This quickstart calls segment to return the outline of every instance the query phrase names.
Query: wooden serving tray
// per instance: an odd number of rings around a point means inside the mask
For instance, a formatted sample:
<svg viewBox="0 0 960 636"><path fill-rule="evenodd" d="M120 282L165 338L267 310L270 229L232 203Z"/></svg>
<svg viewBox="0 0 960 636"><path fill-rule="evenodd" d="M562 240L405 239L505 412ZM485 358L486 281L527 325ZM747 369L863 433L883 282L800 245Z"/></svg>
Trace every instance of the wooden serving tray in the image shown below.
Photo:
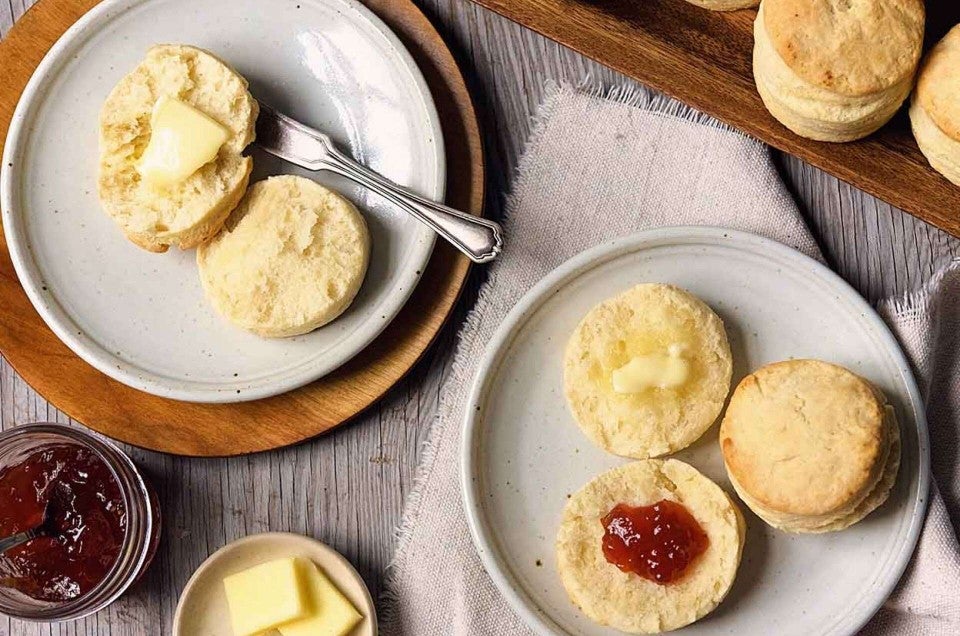
<svg viewBox="0 0 960 636"><path fill-rule="evenodd" d="M863 140L845 144L832 144L807 140L790 132L767 113L755 88L752 72L753 25L755 9L724 13L707 11L681 0L473 0L479 4L713 116L781 150L794 155L954 235L960 237L960 189L931 169L915 144L904 111L880 131ZM927 49L960 21L960 3L955 0L927 0Z"/></svg>
<svg viewBox="0 0 960 636"><path fill-rule="evenodd" d="M108 378L73 354L48 328L32 306L19 283L0 228L0 350L26 381L49 401L76 420L112 438L149 449L181 455L202 456L236 455L282 447L314 437L352 418L378 400L405 375L428 348L453 309L469 270L469 261L440 239L416 290L398 316L374 342L339 370L308 386L280 396L252 402L217 405L178 402L143 393ZM484 160L476 115L460 71L441 37L411 0L363 0L401 38L423 72L435 100L445 139L448 165L447 203L480 216L484 197ZM18 97L43 56L64 31L95 4L98 0L41 0L21 18L0 45L0 153Z"/></svg>

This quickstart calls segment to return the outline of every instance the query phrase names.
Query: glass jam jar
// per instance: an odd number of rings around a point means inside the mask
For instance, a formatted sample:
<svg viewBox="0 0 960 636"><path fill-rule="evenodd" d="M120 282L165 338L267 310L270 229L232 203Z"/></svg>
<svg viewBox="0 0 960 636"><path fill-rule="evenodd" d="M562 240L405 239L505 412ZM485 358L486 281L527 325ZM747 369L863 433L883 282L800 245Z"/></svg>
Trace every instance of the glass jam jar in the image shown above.
<svg viewBox="0 0 960 636"><path fill-rule="evenodd" d="M0 613L20 619L47 622L77 619L99 611L121 596L146 570L154 556L160 536L160 515L156 495L128 456L115 445L78 428L53 423L26 424L0 432L0 528L4 536L24 530L39 523L46 505L50 506L59 537L39 537L0 556Z"/></svg>

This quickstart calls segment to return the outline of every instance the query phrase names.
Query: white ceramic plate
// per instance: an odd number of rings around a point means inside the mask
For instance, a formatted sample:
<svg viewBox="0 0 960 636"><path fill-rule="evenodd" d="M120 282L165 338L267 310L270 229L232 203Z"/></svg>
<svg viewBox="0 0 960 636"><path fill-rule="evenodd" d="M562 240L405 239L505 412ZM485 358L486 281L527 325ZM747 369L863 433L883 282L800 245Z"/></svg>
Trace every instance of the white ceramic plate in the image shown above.
<svg viewBox="0 0 960 636"><path fill-rule="evenodd" d="M29 83L16 110L5 147L0 193L6 239L22 285L44 320L71 349L102 372L135 388L175 399L208 402L240 401L265 397L303 385L337 368L373 340L398 312L416 284L433 248L434 232L381 199L335 176L304 171L254 150L254 180L278 173L302 174L341 191L362 209L372 232L372 257L366 281L352 307L336 321L306 336L280 340L265 340L237 329L218 316L204 298L192 251L149 254L125 240L112 220L100 208L96 194L98 111L111 88L158 42L187 43L205 47L226 60L248 79L254 96L300 120L331 134L341 147L379 172L429 198L442 200L445 184L445 158L439 122L428 88L409 54L380 20L354 0L106 0L80 19L52 48Z"/></svg>
<svg viewBox="0 0 960 636"><path fill-rule="evenodd" d="M889 501L861 523L845 531L823 535L791 535L771 529L742 506L749 523L742 564L731 594L714 613L682 631L686 634L716 634L800 636L853 634L879 608L901 575L913 551L925 512L929 477L929 448L921 399L907 363L891 333L867 303L854 290L824 266L780 244L748 234L710 228L668 228L643 233L593 248L562 265L537 284L508 316L487 349L468 404L462 451L464 503L475 543L486 569L508 600L530 625L543 634L612 635L620 632L598 626L578 612L564 592L556 568L554 540L566 498L599 473L626 461L594 447L578 428L568 410L562 390L562 354L569 336L584 314L597 303L640 282L665 282L685 287L707 302L724 320L734 357L734 382L764 363L796 357L820 358L846 366L877 384L896 407L902 429L903 453L899 477ZM715 426L690 448L674 456L697 467L733 494L721 462Z"/></svg>
<svg viewBox="0 0 960 636"><path fill-rule="evenodd" d="M289 557L305 557L318 565L330 579L364 617L347 636L375 636L377 632L377 619L374 603L362 578L344 557L328 546L312 538L288 533L266 533L245 537L222 547L204 561L187 583L182 593L175 613L172 632L174 636L233 636L227 601L222 582L225 577L270 560Z"/></svg>

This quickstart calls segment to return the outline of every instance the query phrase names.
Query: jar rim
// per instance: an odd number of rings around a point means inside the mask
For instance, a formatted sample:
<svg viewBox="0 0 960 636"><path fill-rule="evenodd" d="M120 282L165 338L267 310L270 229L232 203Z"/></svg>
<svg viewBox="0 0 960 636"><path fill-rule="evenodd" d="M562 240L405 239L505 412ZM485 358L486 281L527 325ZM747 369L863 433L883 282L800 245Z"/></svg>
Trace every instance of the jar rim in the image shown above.
<svg viewBox="0 0 960 636"><path fill-rule="evenodd" d="M36 434L63 438L65 442L79 445L93 452L108 468L121 493L128 518L123 543L116 559L101 581L85 593L73 599L25 610L18 607L11 608L0 596L0 612L25 621L48 622L77 619L94 613L112 603L132 585L150 555L148 549L140 549L134 564L125 563L125 557L140 543L148 543L154 531L154 504L143 476L127 454L111 441L79 428L54 422L39 422L18 425L0 432L0 450L13 441L27 438ZM134 533L130 515L137 514L143 517L144 529L139 533ZM144 506L143 514L133 512ZM125 578L117 580L125 572Z"/></svg>

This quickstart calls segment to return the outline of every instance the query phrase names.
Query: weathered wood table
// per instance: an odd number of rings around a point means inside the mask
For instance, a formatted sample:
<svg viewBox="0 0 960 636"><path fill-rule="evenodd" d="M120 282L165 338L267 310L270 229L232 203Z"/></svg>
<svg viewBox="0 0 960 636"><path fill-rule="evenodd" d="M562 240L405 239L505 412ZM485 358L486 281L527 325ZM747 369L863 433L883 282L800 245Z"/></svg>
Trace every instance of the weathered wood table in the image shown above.
<svg viewBox="0 0 960 636"><path fill-rule="evenodd" d="M179 593L191 573L211 551L243 535L274 529L308 534L329 543L354 562L377 597L395 543L394 530L413 479L420 450L437 407L439 388L449 369L457 332L474 300L484 272L475 270L467 292L435 347L400 385L366 416L320 439L286 450L227 460L184 459L133 449L127 449L158 487L166 533L153 566L143 581L112 607L86 620L56 626L34 625L0 617L0 636L28 634L168 634ZM496 218L529 130L546 79L583 81L612 85L631 81L465 0L417 0L452 48L464 70L481 115L488 155L489 203ZM789 157L777 157L777 162L830 263L869 300L913 290L950 259L960 256L960 241ZM5 428L27 421L70 421L35 392L4 362L0 362L0 424ZM0 0L0 38L31 4L33 0Z"/></svg>

